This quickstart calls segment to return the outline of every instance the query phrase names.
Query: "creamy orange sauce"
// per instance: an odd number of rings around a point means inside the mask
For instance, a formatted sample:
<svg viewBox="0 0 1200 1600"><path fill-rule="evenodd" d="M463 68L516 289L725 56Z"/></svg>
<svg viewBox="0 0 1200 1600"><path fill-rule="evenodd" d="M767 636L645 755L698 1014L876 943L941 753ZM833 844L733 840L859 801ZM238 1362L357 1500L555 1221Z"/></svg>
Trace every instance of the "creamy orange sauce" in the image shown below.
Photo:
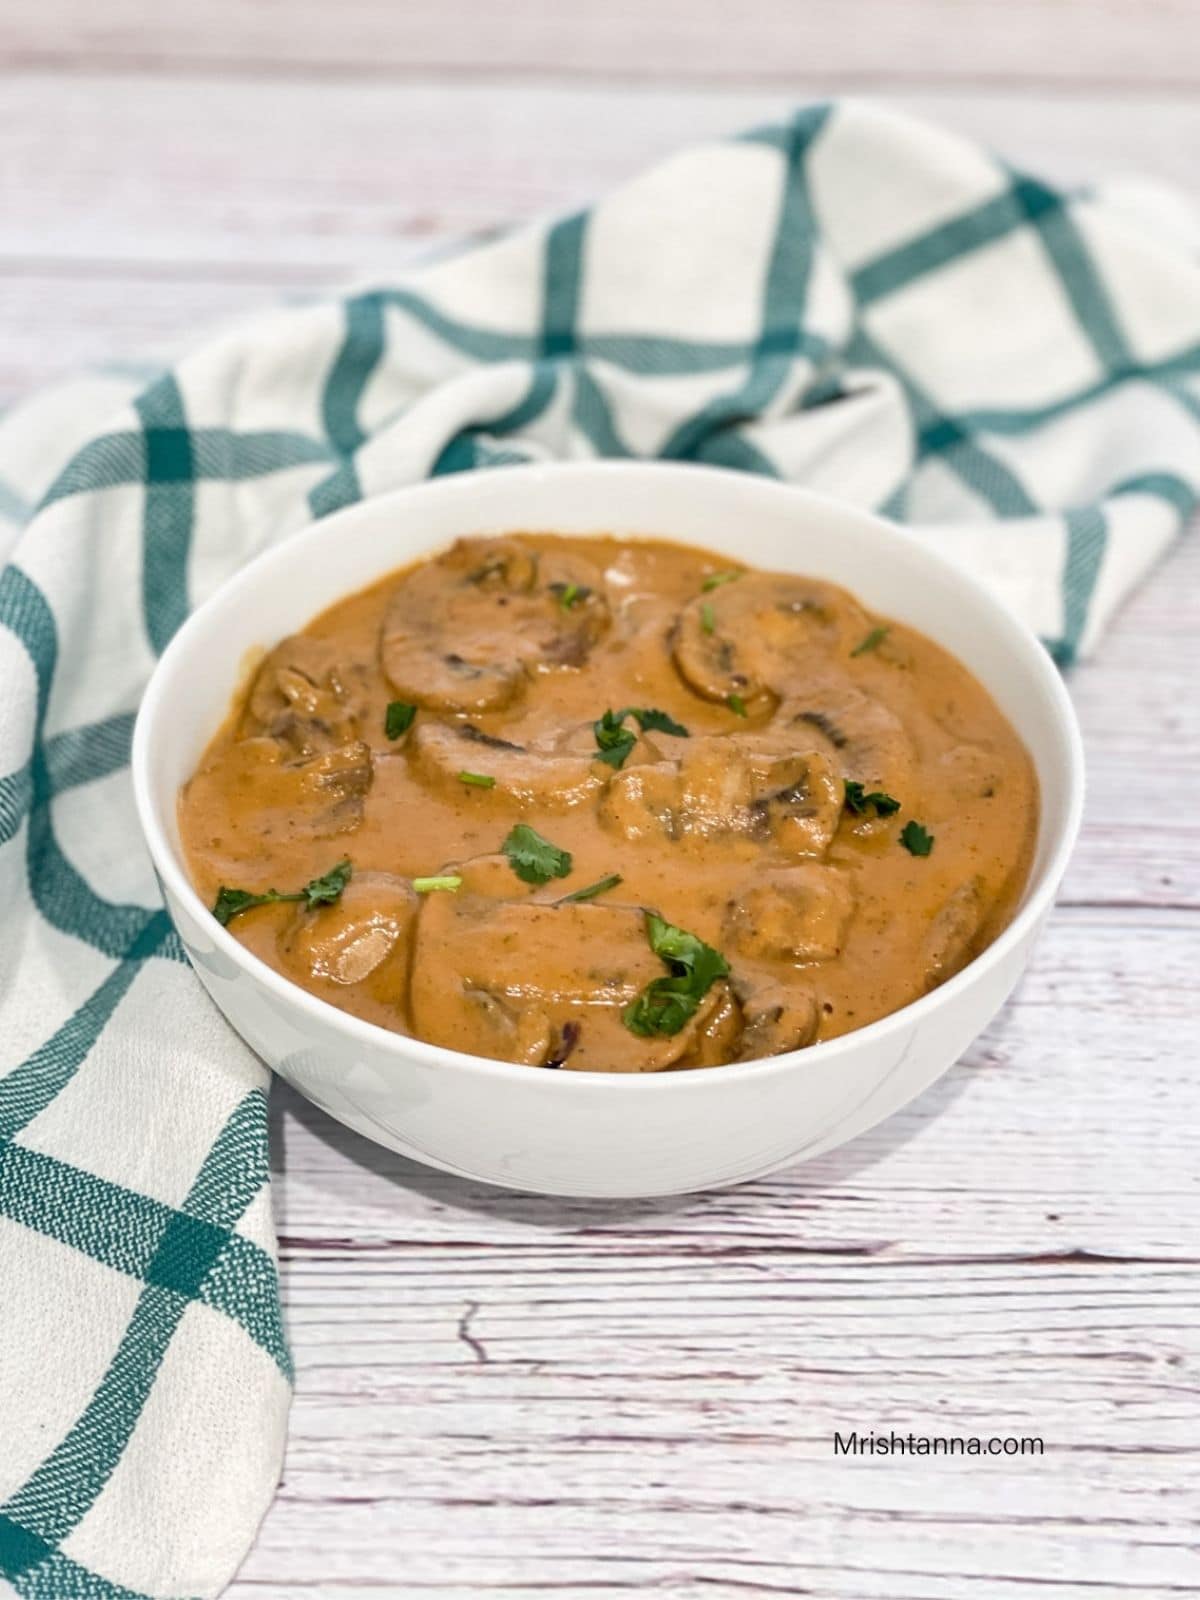
<svg viewBox="0 0 1200 1600"><path fill-rule="evenodd" d="M945 980L989 943L1009 919L1028 874L1039 808L1036 781L1026 750L984 689L961 664L920 633L866 612L850 594L818 580L739 569L701 550L651 541L519 535L470 541L339 602L269 654L178 797L181 832L193 882L210 904L222 889L295 892L348 859L350 878L330 904L270 903L234 914L229 929L263 960L314 994L378 1025L472 1053L568 1070L652 1071L754 1058L833 1037L887 1015ZM681 971L650 946L646 908L712 947L728 970L707 982L676 1031L634 1032L629 1014L650 983ZM502 845L520 822L570 857L569 871L532 885L519 876ZM622 722L604 762L594 726L604 711L667 714ZM389 704L417 707L408 730L387 737ZM621 883L579 903L562 897L615 874ZM450 876L457 886L430 888L421 880Z"/></svg>

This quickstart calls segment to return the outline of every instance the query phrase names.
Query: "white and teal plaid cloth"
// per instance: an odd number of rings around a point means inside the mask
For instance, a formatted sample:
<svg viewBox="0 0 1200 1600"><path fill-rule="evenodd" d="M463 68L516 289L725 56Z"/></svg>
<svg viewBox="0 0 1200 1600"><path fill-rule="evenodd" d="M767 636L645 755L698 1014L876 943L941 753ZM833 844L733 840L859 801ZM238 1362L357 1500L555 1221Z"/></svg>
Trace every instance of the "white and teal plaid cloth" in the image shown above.
<svg viewBox="0 0 1200 1600"><path fill-rule="evenodd" d="M849 103L803 110L789 123L684 152L578 215L535 227L350 298L279 312L213 339L143 384L101 375L20 406L0 424L0 1428L0 1596L105 1600L215 1595L235 1571L276 1486L290 1392L267 1189L266 1073L218 1017L183 961L139 840L126 767L133 714L155 660L191 608L256 553L339 506L433 475L532 459L602 455L682 459L777 476L886 511L975 572L1068 662L1091 645L1121 599L1165 547L1200 495L1200 278L1190 217L1168 194L1064 194L937 130Z"/></svg>

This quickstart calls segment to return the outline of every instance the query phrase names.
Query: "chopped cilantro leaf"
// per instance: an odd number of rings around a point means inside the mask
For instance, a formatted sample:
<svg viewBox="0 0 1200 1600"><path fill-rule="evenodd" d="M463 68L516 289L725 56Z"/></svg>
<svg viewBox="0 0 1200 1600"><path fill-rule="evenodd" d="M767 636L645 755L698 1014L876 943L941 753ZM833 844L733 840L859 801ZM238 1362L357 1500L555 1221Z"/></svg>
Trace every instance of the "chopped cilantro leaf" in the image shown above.
<svg viewBox="0 0 1200 1600"><path fill-rule="evenodd" d="M338 900L352 874L352 867L349 859L345 858L326 874L310 881L300 892L309 909L320 904L330 904Z"/></svg>
<svg viewBox="0 0 1200 1600"><path fill-rule="evenodd" d="M589 597L592 592L589 586L575 583L558 581L549 585L550 590L557 595L560 607L565 611L569 611Z"/></svg>
<svg viewBox="0 0 1200 1600"><path fill-rule="evenodd" d="M390 740L394 740L402 736L411 727L416 715L417 707L413 704L397 701L388 703L385 715L385 735Z"/></svg>
<svg viewBox="0 0 1200 1600"><path fill-rule="evenodd" d="M900 843L915 857L925 857L930 854L934 843L934 838L918 821L910 820L901 831Z"/></svg>
<svg viewBox="0 0 1200 1600"><path fill-rule="evenodd" d="M572 869L572 857L570 853L555 846L527 824L519 823L513 827L503 842L501 847L517 877L528 884L543 885L554 877L566 877Z"/></svg>
<svg viewBox="0 0 1200 1600"><path fill-rule="evenodd" d="M738 579L742 574L737 570L729 570L715 573L705 578L702 584L702 592L707 593L731 581Z"/></svg>
<svg viewBox="0 0 1200 1600"><path fill-rule="evenodd" d="M877 626L870 631L850 653L851 659L876 650L890 632L890 626Z"/></svg>
<svg viewBox="0 0 1200 1600"><path fill-rule="evenodd" d="M895 814L901 807L901 803L893 797L882 791L867 792L863 783L852 780L845 780L845 808L855 815L869 815L872 810L877 817L885 817Z"/></svg>
<svg viewBox="0 0 1200 1600"><path fill-rule="evenodd" d="M733 694L727 697L727 704L730 710L740 717L746 717L748 713L744 701L740 695Z"/></svg>
<svg viewBox="0 0 1200 1600"><path fill-rule="evenodd" d="M628 711L615 712L611 708L605 710L601 717L592 724L598 750L598 758L619 771L636 744L636 734L622 726Z"/></svg>
<svg viewBox="0 0 1200 1600"><path fill-rule="evenodd" d="M555 904L564 904L589 900L621 884L623 880L620 874L613 873L606 876L593 883L564 895Z"/></svg>
<svg viewBox="0 0 1200 1600"><path fill-rule="evenodd" d="M647 936L652 950L667 964L670 975L652 980L623 1014L624 1026L640 1037L677 1034L693 1016L713 983L730 972L723 956L696 936L667 922L652 912L647 912L645 918Z"/></svg>
<svg viewBox="0 0 1200 1600"><path fill-rule="evenodd" d="M342 860L326 874L312 880L298 891L285 893L272 889L259 893L221 886L212 910L215 917L222 926L227 926L234 917L250 909L263 905L286 902L304 903L307 909L336 902L353 873L349 858Z"/></svg>
<svg viewBox="0 0 1200 1600"><path fill-rule="evenodd" d="M688 729L663 711L656 708L627 707L620 710L607 709L593 725L598 751L598 758L617 769L621 768L636 743L636 734L624 727L625 720L632 716L642 731L660 731L679 737L689 737Z"/></svg>
<svg viewBox="0 0 1200 1600"><path fill-rule="evenodd" d="M221 885L211 912L222 926L227 926L233 917L248 909L276 901L280 897L272 891L260 894Z"/></svg>
<svg viewBox="0 0 1200 1600"><path fill-rule="evenodd" d="M712 606L706 602L701 605L700 614L702 631L710 636L715 630L715 614Z"/></svg>
<svg viewBox="0 0 1200 1600"><path fill-rule="evenodd" d="M643 731L658 731L679 737L689 737L688 729L661 710L654 708L631 708L624 714L633 716Z"/></svg>

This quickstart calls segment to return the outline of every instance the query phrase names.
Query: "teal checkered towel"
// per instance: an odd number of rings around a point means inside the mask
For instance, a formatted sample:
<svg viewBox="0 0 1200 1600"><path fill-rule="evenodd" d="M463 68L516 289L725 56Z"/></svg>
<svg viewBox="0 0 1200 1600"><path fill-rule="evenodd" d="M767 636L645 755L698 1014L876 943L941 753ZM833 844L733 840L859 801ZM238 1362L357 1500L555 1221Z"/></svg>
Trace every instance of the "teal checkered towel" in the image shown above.
<svg viewBox="0 0 1200 1600"><path fill-rule="evenodd" d="M269 1207L264 1070L220 1019L183 961L138 837L126 768L132 719L154 662L188 612L248 559L318 515L431 475L525 460L598 455L683 459L770 474L886 511L990 585L1065 662L1092 646L1117 604L1168 543L1200 495L1200 278L1190 217L1168 194L1061 193L943 132L850 103L804 110L789 123L684 152L578 215L527 230L346 299L283 311L214 338L144 384L101 375L21 406L0 424L0 1405L0 1596L102 1600L215 1595L236 1570L277 1483L290 1389Z"/></svg>

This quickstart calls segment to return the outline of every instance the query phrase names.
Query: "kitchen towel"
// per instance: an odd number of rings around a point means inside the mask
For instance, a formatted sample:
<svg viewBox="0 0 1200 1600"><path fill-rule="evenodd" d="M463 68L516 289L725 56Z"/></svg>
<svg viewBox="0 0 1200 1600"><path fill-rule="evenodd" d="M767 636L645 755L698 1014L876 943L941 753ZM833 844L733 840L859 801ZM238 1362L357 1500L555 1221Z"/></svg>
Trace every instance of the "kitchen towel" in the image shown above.
<svg viewBox="0 0 1200 1600"><path fill-rule="evenodd" d="M1192 220L1179 200L1151 190L1065 193L944 132L867 105L806 107L786 123L685 151L578 214L535 226L345 298L279 311L213 338L143 381L101 373L18 406L0 426L0 1596L109 1600L216 1595L238 1567L278 1481L290 1388L269 1203L265 1071L217 1015L182 959L137 832L127 767L131 722L153 664L191 608L258 552L341 506L434 475L534 459L629 456L687 460L776 476L888 512L1001 595L1065 664L1092 647L1123 596L1164 549L1200 495L1200 279Z"/></svg>

